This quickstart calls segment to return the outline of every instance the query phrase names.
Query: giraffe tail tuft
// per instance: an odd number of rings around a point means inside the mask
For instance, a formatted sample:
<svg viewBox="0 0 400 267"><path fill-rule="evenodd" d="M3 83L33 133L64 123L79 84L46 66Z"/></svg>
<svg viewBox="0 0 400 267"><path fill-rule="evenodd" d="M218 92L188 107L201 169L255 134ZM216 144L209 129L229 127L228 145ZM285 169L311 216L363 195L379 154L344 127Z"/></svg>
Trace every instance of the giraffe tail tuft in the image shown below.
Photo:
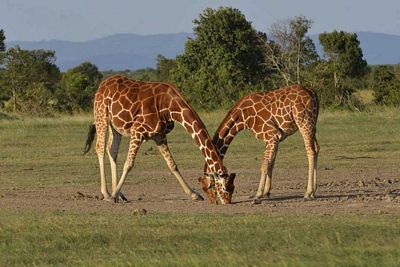
<svg viewBox="0 0 400 267"><path fill-rule="evenodd" d="M91 124L89 127L89 131L87 135L87 137L86 144L84 149L83 154L84 155L89 152L90 149L94 139L96 133L96 129L95 124Z"/></svg>

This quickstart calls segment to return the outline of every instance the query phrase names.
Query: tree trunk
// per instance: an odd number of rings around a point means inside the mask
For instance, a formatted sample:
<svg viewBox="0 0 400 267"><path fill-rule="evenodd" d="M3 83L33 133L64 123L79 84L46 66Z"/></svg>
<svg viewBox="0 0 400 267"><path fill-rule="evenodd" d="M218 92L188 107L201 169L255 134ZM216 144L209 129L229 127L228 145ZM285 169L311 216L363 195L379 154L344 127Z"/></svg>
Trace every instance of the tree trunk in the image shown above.
<svg viewBox="0 0 400 267"><path fill-rule="evenodd" d="M13 106L13 112L16 113L17 106L17 102L16 91L15 89L12 90Z"/></svg>
<svg viewBox="0 0 400 267"><path fill-rule="evenodd" d="M300 58L301 44L301 40L302 39L298 38L298 42L297 59L297 64L296 68L297 76L297 84L300 84Z"/></svg>

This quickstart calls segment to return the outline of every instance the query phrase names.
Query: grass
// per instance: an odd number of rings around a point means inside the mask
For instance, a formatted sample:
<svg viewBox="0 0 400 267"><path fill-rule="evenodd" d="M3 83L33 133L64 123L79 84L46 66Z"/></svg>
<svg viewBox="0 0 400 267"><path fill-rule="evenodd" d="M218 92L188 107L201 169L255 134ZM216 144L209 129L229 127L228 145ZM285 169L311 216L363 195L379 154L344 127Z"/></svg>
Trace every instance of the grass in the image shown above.
<svg viewBox="0 0 400 267"><path fill-rule="evenodd" d="M99 179L92 179L98 176L97 159L94 149L86 156L81 155L86 137L88 125L92 123L91 115L84 116L38 119L32 118L5 120L0 120L0 145L2 153L0 153L0 189L64 185L75 184L90 185L97 184ZM368 169L385 168L397 168L400 155L400 113L397 108L366 113L334 112L323 112L319 118L317 134L321 149L319 160L319 168L346 168L355 166ZM246 131L239 134L230 147L225 160L226 166L232 171L243 169L251 175L258 176L259 168L264 152L264 143L257 140ZM184 175L196 173L201 175L204 161L195 143L178 124L168 137L171 151ZM155 179L160 173L169 175L165 162L152 141L142 145L135 163L135 174L133 178L127 179L127 183L139 183ZM301 135L297 133L280 144L276 166L277 170L281 169L302 168L306 174L305 165L307 161ZM202 113L201 115L212 136L225 112L215 112L213 113ZM126 156L127 148L127 137L121 145L119 161L120 169ZM355 160L339 160L344 157L351 157Z"/></svg>
<svg viewBox="0 0 400 267"><path fill-rule="evenodd" d="M210 215L206 214L190 215L159 214L143 216L136 216L92 213L83 215L56 212L40 214L2 210L0 214L2 218L0 222L0 265L6 266L37 265L102 266L113 264L119 266L264 266L272 264L276 266L379 266L396 266L400 257L400 216L378 216L366 218L359 216L333 216L299 217L262 214L246 215Z"/></svg>
<svg viewBox="0 0 400 267"><path fill-rule="evenodd" d="M336 215L332 216L316 215L293 216L289 215L253 214L220 215L210 214L187 215L170 213L135 216L128 214L81 212L35 212L22 209L0 209L0 266L38 265L101 266L113 264L119 266L265 266L271 264L279 266L359 266L396 266L400 260L400 215L365 216L357 215ZM85 185L98 185L97 158L93 149L87 156L81 156L88 126L92 121L90 114L71 117L47 118L20 118L12 116L1 116L0 124L0 193L15 189ZM398 109L387 109L361 113L339 112L321 112L317 134L321 149L319 167L345 171L355 167L370 170L398 169L400 154L400 113ZM250 174L257 179L265 145L244 131L235 140L228 152L225 162L230 171L242 170L238 175ZM153 142L143 144L136 161L134 175L129 176L126 183L163 183L157 178L161 175L174 180ZM181 126L177 126L169 136L171 150L184 176L195 173L201 174L204 161L194 142ZM301 169L303 176L307 173L305 152L301 136L295 133L280 145L276 166L276 170ZM221 112L200 114L212 135L225 113ZM120 154L120 170L127 151L127 140L123 140ZM353 160L343 160L344 156Z"/></svg>

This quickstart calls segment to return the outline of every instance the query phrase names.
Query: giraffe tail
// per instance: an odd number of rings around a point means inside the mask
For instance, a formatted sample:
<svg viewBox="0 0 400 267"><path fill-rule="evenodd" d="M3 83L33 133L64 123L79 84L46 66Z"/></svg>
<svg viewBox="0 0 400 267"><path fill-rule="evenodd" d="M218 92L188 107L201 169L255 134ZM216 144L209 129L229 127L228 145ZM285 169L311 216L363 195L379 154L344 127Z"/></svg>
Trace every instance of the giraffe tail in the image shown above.
<svg viewBox="0 0 400 267"><path fill-rule="evenodd" d="M94 140L94 138L96 133L96 129L95 124L91 124L89 127L89 131L87 135L87 137L86 144L84 149L83 154L84 155L89 152L89 151Z"/></svg>

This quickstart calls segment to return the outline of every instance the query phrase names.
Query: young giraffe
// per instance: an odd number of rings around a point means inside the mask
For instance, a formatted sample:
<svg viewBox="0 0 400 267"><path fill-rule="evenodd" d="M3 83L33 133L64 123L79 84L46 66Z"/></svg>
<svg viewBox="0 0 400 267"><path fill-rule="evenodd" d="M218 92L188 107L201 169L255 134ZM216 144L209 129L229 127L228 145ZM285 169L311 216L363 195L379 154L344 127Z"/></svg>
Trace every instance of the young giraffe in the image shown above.
<svg viewBox="0 0 400 267"><path fill-rule="evenodd" d="M246 96L237 102L222 121L214 136L213 141L219 152L222 161L229 146L238 132L244 129L249 129L257 139L264 141L266 144L265 157L261 167L261 176L259 185L254 204L261 203L260 197L266 196L269 197L271 186L272 173L278 148L279 143L299 129L303 137L308 158L309 167L307 188L304 199L314 199L317 187L317 160L319 149L316 137L316 126L319 109L319 104L317 96L313 91L304 88L298 85L282 88L267 92L254 93ZM215 193L210 185L210 181L207 174L211 171L205 166L205 176L199 178L199 182L209 198L211 202L215 202ZM227 185L227 190L231 199L234 189L233 181Z"/></svg>
<svg viewBox="0 0 400 267"><path fill-rule="evenodd" d="M95 133L97 133L96 151L99 159L101 183L101 191L105 200L118 201L118 198L126 200L120 191L127 175L134 165L134 161L141 143L151 139L155 141L169 168L178 180L184 191L188 195L194 200L202 200L202 197L189 187L181 175L169 150L166 136L174 127L174 120L181 124L197 143L205 159L207 167L210 171L217 194L223 204L227 203L224 196L228 194L225 189L225 183L235 174L228 175L226 170L221 161L209 135L203 123L195 112L179 93L174 86L166 83L159 83L136 81L120 75L114 75L102 81L95 95L94 106L94 124L90 128L84 154L88 152L93 141ZM116 164L121 135L130 136L130 141L128 155L124 165L122 176L117 184L117 171ZM112 179L112 197L107 190L104 167L104 154L107 129L109 134L107 149L111 167Z"/></svg>

